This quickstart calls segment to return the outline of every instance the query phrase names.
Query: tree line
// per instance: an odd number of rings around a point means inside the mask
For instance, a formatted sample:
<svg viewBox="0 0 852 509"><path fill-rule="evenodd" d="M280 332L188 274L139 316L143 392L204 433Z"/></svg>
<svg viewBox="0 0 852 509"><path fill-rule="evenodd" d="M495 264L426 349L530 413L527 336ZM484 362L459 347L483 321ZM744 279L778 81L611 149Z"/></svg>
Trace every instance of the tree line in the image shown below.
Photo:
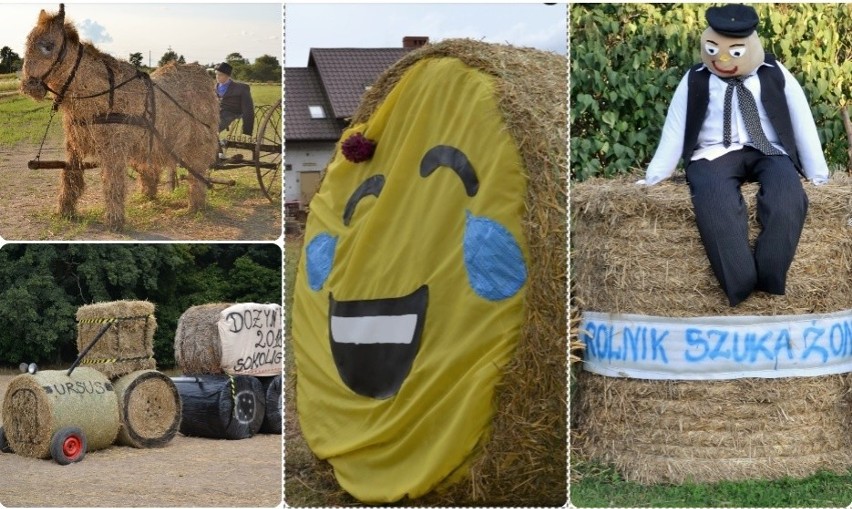
<svg viewBox="0 0 852 509"><path fill-rule="evenodd" d="M187 308L205 303L232 302L281 303L281 250L277 245L257 244L8 244L0 250L0 365L15 366L23 362L59 365L69 365L77 355L75 313L81 305L116 300L148 300L156 305L157 328L154 340L154 353L159 368L174 367L173 343L178 319Z"/></svg>
<svg viewBox="0 0 852 509"><path fill-rule="evenodd" d="M233 69L232 78L239 81L260 82L279 82L281 78L281 64L277 57L269 55L258 56L253 63L236 51L227 55L223 61L229 63ZM3 46L0 50L0 74L7 74L17 72L21 70L23 63L22 57L15 52L8 46ZM186 63L185 57L169 47L156 63L158 68L170 62ZM144 65L144 56L142 52L130 53L127 60L137 68L149 72L155 68ZM207 68L212 69L220 62L206 63Z"/></svg>
<svg viewBox="0 0 852 509"><path fill-rule="evenodd" d="M236 51L227 55L223 61L229 63L233 68L232 78L239 81L260 82L279 82L281 78L281 65L277 57L269 55L258 56L253 63ZM160 67L170 62L186 63L184 55L178 53L170 47L158 61L157 66ZM139 69L146 69L143 64L144 58L140 51L129 55L128 61ZM215 62L206 64L207 69L212 69L221 62Z"/></svg>

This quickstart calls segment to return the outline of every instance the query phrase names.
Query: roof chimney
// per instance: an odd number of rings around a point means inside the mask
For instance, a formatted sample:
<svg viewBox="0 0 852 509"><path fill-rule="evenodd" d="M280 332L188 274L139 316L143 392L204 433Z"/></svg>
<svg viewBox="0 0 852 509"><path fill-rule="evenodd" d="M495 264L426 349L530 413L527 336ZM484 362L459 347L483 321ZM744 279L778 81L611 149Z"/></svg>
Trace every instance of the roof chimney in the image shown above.
<svg viewBox="0 0 852 509"><path fill-rule="evenodd" d="M429 36L404 36L402 42L403 48L414 49L423 46L429 42Z"/></svg>

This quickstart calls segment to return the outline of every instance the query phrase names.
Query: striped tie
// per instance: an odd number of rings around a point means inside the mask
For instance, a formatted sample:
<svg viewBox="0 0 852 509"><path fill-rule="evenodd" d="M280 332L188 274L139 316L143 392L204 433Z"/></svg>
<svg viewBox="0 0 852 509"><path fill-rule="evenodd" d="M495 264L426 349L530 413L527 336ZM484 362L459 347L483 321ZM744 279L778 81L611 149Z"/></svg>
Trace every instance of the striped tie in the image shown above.
<svg viewBox="0 0 852 509"><path fill-rule="evenodd" d="M751 145L766 155L784 155L781 151L775 148L768 140L762 128L754 96L744 85L742 75L724 81L728 84L725 94L724 111L723 142L726 149L731 143L732 101L733 89L737 89L740 111L743 117L748 135L751 139Z"/></svg>

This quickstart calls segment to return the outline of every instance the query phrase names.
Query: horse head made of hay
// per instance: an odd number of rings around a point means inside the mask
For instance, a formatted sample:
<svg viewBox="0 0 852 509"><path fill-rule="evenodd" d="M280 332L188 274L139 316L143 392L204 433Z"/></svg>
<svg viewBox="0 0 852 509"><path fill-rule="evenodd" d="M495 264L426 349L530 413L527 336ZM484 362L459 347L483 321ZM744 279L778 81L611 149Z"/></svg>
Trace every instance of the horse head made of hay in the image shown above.
<svg viewBox="0 0 852 509"><path fill-rule="evenodd" d="M43 99L48 91L56 92L66 81L71 79L75 59L74 55L82 49L77 31L70 23L66 24L65 17L64 4L60 4L58 13L50 14L43 10L40 12L37 24L28 35L21 81L21 92L38 100Z"/></svg>

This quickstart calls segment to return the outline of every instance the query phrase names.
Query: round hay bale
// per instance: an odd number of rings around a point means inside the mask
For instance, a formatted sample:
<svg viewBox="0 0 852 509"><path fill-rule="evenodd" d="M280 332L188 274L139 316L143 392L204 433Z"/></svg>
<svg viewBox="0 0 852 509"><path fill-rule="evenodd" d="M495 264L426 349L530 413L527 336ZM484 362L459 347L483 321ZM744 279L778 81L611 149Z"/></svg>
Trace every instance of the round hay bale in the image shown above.
<svg viewBox="0 0 852 509"><path fill-rule="evenodd" d="M65 371L41 371L33 375L25 374L15 377L10 383L4 398L2 415L8 443L17 454L38 458L49 458L51 438L61 428L70 426L79 428L85 433L89 450L104 449L114 442L118 433L120 423L114 388L105 375L92 368L78 367L69 377Z"/></svg>
<svg viewBox="0 0 852 509"><path fill-rule="evenodd" d="M342 488L364 502L384 502L410 498L441 505L482 504L552 505L566 502L566 455L565 303L566 287L566 63L565 56L529 49L453 38L410 52L380 76L363 98L342 141L356 143L356 133L377 143L369 161L348 159L345 147L337 151L312 202L294 291L293 334L297 376L297 403L302 432L313 453L330 463ZM366 344L350 338L340 341L342 356L328 352L332 298L369 306L417 299L419 289L428 286L428 307L417 354L390 390L349 382L382 370L347 368L341 358L388 359L380 340ZM499 218L520 244L527 273L521 294L476 294L460 254L465 225L512 210ZM334 249L334 258L310 271L306 261L316 254L318 260ZM468 345L493 345L466 358ZM507 259L514 249L496 250L495 259ZM507 304L501 319L490 321L501 304ZM444 167L428 177L432 162ZM495 203L503 204L503 211L490 214ZM476 172L479 190L468 185ZM498 187L503 193L496 199L488 193ZM463 109L481 106L475 115ZM475 131L477 141L462 136ZM455 330L454 320L466 321ZM441 351L441 360L429 356ZM322 493L328 487L311 486ZM429 206L420 208L425 195Z"/></svg>
<svg viewBox="0 0 852 509"><path fill-rule="evenodd" d="M172 378L181 398L182 414L180 432L185 435L211 438L238 439L249 438L259 431L265 415L266 397L259 379L249 376L204 375L199 377L182 377Z"/></svg>
<svg viewBox="0 0 852 509"><path fill-rule="evenodd" d="M174 384L169 377L155 370L143 370L126 375L116 380L114 386L120 410L121 426L118 437L118 443L139 448L161 447L167 444L177 432L181 417L181 408L180 397Z"/></svg>
<svg viewBox="0 0 852 509"><path fill-rule="evenodd" d="M81 365L87 365L103 373L112 380L135 371L157 368L153 354L153 339L157 324L154 316L155 304L144 301L125 301L105 302L82 306L78 310L76 316L78 323L77 348L80 353L89 345L105 326L109 324L109 328L82 360Z"/></svg>
<svg viewBox="0 0 852 509"><path fill-rule="evenodd" d="M581 310L667 316L773 315L824 313L852 308L852 177L837 173L823 186L805 185L810 204L801 239L787 278L786 296L778 296L757 292L732 309L712 273L696 227L688 186L683 182L666 182L650 187L635 185L636 177L591 180L572 184L571 204L572 246L572 296ZM745 184L741 190L750 210L750 237L755 239L760 228L755 212L756 184Z"/></svg>
<svg viewBox="0 0 852 509"><path fill-rule="evenodd" d="M282 389L283 375L273 377L266 377L260 378L262 384L265 392L265 418L259 432L271 434L281 434L282 430L282 408L283 404L282 393Z"/></svg>
<svg viewBox="0 0 852 509"><path fill-rule="evenodd" d="M577 439L573 442L582 456L613 464L627 480L643 483L682 483L687 481L704 483L762 478L805 477L822 470L844 473L852 466L852 378L849 374L802 378L757 379L752 378L724 381L656 381L607 377L583 371L577 378Z"/></svg>
<svg viewBox="0 0 852 509"><path fill-rule="evenodd" d="M176 331L174 347L176 364L185 375L220 374L224 373L221 364L221 342L219 338L218 323L222 311L233 304L227 303L213 303L189 307L179 319Z"/></svg>
<svg viewBox="0 0 852 509"><path fill-rule="evenodd" d="M745 378L707 381L634 379L602 376L585 371L578 373L572 392L577 456L613 463L627 479L643 483L733 480L808 476L822 469L845 473L852 463L852 376L848 374L778 378ZM695 223L688 187L682 182L666 182L649 188L635 185L636 177L592 180L572 185L572 294L577 305L577 316L583 311L668 317L715 317L825 314L852 309L852 178L838 173L824 186L804 185L811 203L797 253L788 275L786 296L756 293L732 309L711 272ZM760 228L754 213L757 184L746 184L741 191L751 211L750 232L753 241ZM572 344L582 344L577 328L572 333Z"/></svg>
<svg viewBox="0 0 852 509"><path fill-rule="evenodd" d="M179 319L175 340L175 356L177 364L186 375L216 374L269 376L282 373L283 346L280 305L249 303L227 304L218 303L195 306L187 309Z"/></svg>

